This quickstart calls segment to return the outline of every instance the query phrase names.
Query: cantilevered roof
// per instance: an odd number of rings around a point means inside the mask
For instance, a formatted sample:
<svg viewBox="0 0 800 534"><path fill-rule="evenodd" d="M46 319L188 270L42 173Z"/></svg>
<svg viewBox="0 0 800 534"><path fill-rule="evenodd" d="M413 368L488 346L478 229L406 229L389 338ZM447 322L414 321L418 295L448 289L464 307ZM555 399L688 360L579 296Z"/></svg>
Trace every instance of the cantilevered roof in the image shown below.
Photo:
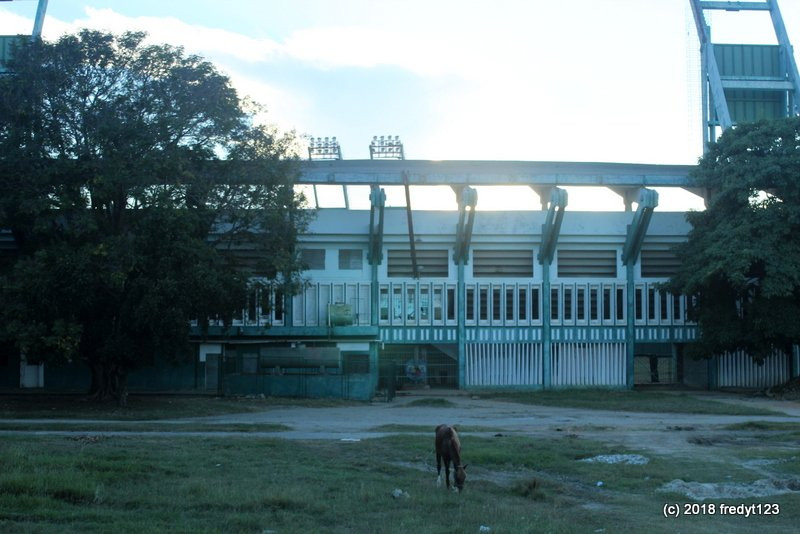
<svg viewBox="0 0 800 534"><path fill-rule="evenodd" d="M452 161L411 160L332 160L328 161L302 161L302 173L298 181L305 184L379 185L481 185L594 186L618 187L623 186L654 186L691 187L689 173L693 166L620 163L582 162L498 161L462 160Z"/></svg>

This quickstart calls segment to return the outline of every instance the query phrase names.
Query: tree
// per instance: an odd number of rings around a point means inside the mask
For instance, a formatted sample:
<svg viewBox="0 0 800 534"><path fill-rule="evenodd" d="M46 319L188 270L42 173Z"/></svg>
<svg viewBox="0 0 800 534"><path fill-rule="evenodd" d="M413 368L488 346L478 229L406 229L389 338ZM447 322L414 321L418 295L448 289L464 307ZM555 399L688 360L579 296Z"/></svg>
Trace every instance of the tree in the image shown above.
<svg viewBox="0 0 800 534"><path fill-rule="evenodd" d="M189 320L220 316L229 320L257 279L264 287L283 285L290 292L300 283L295 238L308 221L293 186L298 171L292 135L278 135L274 129L254 124L255 106L239 98L230 81L209 63L169 45L145 45L143 33L115 35L86 30L51 43L22 38L7 67L15 74L0 79L0 228L10 229L17 245L14 254L0 261L0 336L13 341L29 360L82 360L92 371L91 393L98 399L125 399L127 373L158 358L181 358L188 348ZM246 264L235 254L244 248L250 252Z"/></svg>
<svg viewBox="0 0 800 534"><path fill-rule="evenodd" d="M692 226L687 242L676 249L683 265L669 283L669 290L697 298L689 316L699 323L700 339L688 347L693 356L707 356L743 349L759 361L776 350L789 351L791 345L800 342L800 117L788 119L742 124L725 132L703 157L692 174L696 187L705 188L708 193L707 209L703 212L691 212L687 217Z"/></svg>

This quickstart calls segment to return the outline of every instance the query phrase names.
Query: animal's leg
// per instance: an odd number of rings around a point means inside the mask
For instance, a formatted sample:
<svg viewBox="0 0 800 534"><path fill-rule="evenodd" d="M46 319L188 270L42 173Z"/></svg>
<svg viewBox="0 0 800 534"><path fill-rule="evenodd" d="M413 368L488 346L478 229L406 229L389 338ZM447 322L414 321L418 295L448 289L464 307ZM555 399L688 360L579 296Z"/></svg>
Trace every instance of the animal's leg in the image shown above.
<svg viewBox="0 0 800 534"><path fill-rule="evenodd" d="M446 487L450 489L450 480L449 476L450 468L450 459L447 457L444 458L445 471Z"/></svg>
<svg viewBox="0 0 800 534"><path fill-rule="evenodd" d="M441 487L442 483L441 470L441 456L438 452L436 455L437 471L437 476L436 483L437 487Z"/></svg>

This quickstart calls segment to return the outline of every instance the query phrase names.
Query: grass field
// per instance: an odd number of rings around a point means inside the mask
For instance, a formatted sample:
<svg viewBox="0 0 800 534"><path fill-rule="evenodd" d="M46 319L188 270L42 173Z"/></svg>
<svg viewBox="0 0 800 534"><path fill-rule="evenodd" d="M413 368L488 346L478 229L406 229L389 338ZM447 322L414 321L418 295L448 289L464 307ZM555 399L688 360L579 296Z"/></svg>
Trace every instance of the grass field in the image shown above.
<svg viewBox="0 0 800 534"><path fill-rule="evenodd" d="M141 421L210 416L264 411L276 406L322 407L358 405L358 402L333 399L299 399L270 397L264 398L133 395L129 397L127 406L122 407L112 404L101 404L89 401L83 396L0 396L0 419L80 419L130 421ZM707 399L700 400L690 394L643 391L596 389L576 390L485 392L474 392L477 397L527 404L613 411L625 411L735 415L775 415L780 413L746 406L734 405ZM455 403L445 398L425 397L396 405L400 409L422 407L448 408L455 407Z"/></svg>
<svg viewBox="0 0 800 534"><path fill-rule="evenodd" d="M614 411L622 411L732 415L775 415L779 413L767 410L721 402L710 399L700 399L688 393L651 391L592 389L575 389L571 390L484 392L477 393L482 398L501 400L518 403L528 404Z"/></svg>
<svg viewBox="0 0 800 534"><path fill-rule="evenodd" d="M138 421L210 416L263 411L275 406L294 406L311 407L344 406L357 404L357 402L334 399L299 399L270 397L264 398L242 397L182 396L130 395L126 406L93 402L80 395L61 396L43 395L13 396L0 396L0 419L82 419Z"/></svg>
<svg viewBox="0 0 800 534"><path fill-rule="evenodd" d="M682 493L661 491L671 481L747 487L780 480L800 491L800 424L759 421L725 426L720 434L686 434L703 439L698 457L628 450L568 433L536 438L495 433L492 423L462 429L463 457L469 467L466 491L457 495L436 487L431 427L388 423L372 430L402 433L394 436L359 441L293 440L252 436L252 432L279 432L289 428L275 424L165 422L182 417L261 411L285 404L308 407L343 406L354 403L279 399L224 399L177 397L134 397L127 408L89 404L77 398L38 397L27 405L24 399L0 397L0 418L13 419L0 425L4 430L66 429L71 435L5 435L0 438L0 533L168 532L322 533L474 533L487 526L492 533L545 532L792 532L800 520L800 493L753 498L746 495L694 501ZM492 398L555 405L583 404L604 410L755 414L762 412L675 393L595 391L492 394ZM665 518L662 509L668 503L706 506L695 510L719 510L720 504L776 503L781 514L744 517L719 513ZM645 464L608 464L581 461L600 455L639 453L650 461ZM449 411L454 402L424 398L406 409L433 407ZM142 434L105 436L93 433L105 430L133 431ZM183 434L203 431L239 433L227 436ZM55 412L57 422L32 421ZM175 430L174 434L160 434L161 429ZM396 488L406 493L394 498Z"/></svg>
<svg viewBox="0 0 800 534"><path fill-rule="evenodd" d="M403 532L478 532L483 525L495 532L675 532L717 532L792 531L800 518L800 496L792 495L740 502L772 502L780 504L780 515L771 517L697 516L666 519L661 514L665 502L688 503L686 496L656 491L673 478L702 481L752 481L758 477L751 471L735 465L693 461L685 458L652 458L647 465L611 465L587 463L578 460L612 452L605 444L574 438L535 440L527 438L470 438L464 443L468 475L466 491L457 495L435 487L431 437L402 435L358 442L321 441L299 442L278 439L154 437L5 437L0 444L0 532ZM798 459L785 451L775 469L798 468ZM408 497L393 498L395 488L408 493Z"/></svg>

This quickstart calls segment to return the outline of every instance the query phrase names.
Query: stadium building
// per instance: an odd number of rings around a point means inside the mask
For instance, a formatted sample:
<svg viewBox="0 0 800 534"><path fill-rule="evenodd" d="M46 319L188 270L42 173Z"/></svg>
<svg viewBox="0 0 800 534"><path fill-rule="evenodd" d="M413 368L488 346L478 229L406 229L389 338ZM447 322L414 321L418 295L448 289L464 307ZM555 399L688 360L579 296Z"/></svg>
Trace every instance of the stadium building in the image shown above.
<svg viewBox="0 0 800 534"><path fill-rule="evenodd" d="M336 138L312 140L300 180L313 193L316 215L299 244L308 282L299 295L254 292L231 325L212 323L207 330L191 325L197 358L181 367L164 365L135 372L129 379L130 391L165 391L335 397L365 399L402 390L427 389L630 387L639 384L677 384L705 388L737 387L764 388L798 375L800 352L774 354L759 366L743 352L697 361L683 356L683 346L698 337L697 326L687 319L692 299L668 293L662 286L680 265L671 247L685 240L690 228L683 213L656 211L659 187L692 189L689 166L607 163L407 160L399 138L374 138L368 160L343 160ZM713 142L721 131L739 122L797 115L800 93L797 68L776 1L735 3L737 9L770 11L778 45L712 45L704 11L731 8L731 3L691 0L701 44L704 143ZM8 352L0 356L0 389L78 390L89 386L88 369L35 364ZM386 207L386 187L417 188L448 186L455 194L458 210L413 210L409 201L401 208ZM531 187L541 202L524 211L476 211L478 185ZM607 187L619 195L622 212L571 211L566 187ZM316 192L324 186L342 188L343 208L317 208ZM369 209L351 209L349 197L356 190L369 197ZM14 247L8 233L0 245Z"/></svg>

